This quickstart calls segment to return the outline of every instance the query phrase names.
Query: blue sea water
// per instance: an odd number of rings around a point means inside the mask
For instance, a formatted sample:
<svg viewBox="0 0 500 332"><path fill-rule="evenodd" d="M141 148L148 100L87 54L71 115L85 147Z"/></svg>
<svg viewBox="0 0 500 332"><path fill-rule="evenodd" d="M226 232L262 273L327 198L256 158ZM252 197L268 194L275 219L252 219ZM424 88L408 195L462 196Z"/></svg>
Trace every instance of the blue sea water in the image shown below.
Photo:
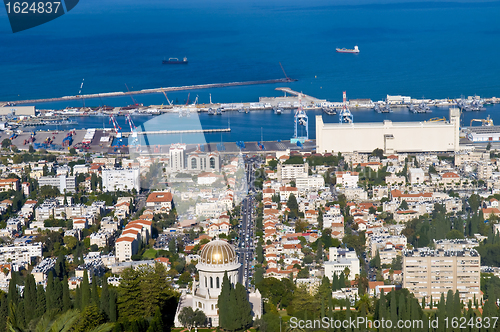
<svg viewBox="0 0 500 332"><path fill-rule="evenodd" d="M299 80L286 86L320 98L339 102L345 89L349 98L385 99L386 94L410 95L415 98L457 98L463 95L500 96L498 56L500 52L500 29L497 23L500 12L500 2L414 2L324 1L320 0L304 1L257 0L238 1L222 0L209 2L200 0L102 1L82 1L69 13L47 24L15 34L11 32L4 8L0 10L0 42L2 46L0 66L0 100L43 98L78 94L81 82L85 79L82 93L126 91L125 84L132 90L171 86L268 79L283 77L279 62L283 64L288 75ZM291 116L284 114L279 121L272 118L269 112L233 115L230 127L237 126L240 117L242 127L252 140L260 140L260 127L264 127L264 139L288 139L293 132ZM281 96L275 89L279 84L191 91L191 99L198 94L200 102L208 102L210 92L214 102L257 101L259 96ZM124 105L133 102L129 97L86 100L87 105ZM167 103L162 94L136 95L137 102L148 104ZM170 66L160 64L163 58L188 56L189 65ZM81 106L81 100L36 105L40 108L63 108L69 106ZM350 48L357 44L362 52L358 55L334 53L337 46ZM227 126L228 114L217 120L202 119L207 127ZM395 113L388 116L396 122L417 119L406 112L400 116ZM188 92L169 93L169 98L182 103L187 98ZM355 115L355 121L365 121L375 116L371 112ZM496 123L500 123L500 116L495 107L488 110ZM206 135L207 141L220 141L220 134ZM226 140L235 140L236 134L232 134L227 134ZM442 116L437 110L432 116ZM310 125L314 122L311 112ZM249 122L255 116L256 123Z"/></svg>

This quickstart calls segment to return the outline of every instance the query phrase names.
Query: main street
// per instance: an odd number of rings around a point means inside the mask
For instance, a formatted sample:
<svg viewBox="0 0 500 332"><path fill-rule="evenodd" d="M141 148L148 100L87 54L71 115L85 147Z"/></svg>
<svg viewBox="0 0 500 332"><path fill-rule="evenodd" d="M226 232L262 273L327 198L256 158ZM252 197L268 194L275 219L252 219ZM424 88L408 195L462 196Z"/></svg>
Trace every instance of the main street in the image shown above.
<svg viewBox="0 0 500 332"><path fill-rule="evenodd" d="M239 233L239 244L237 249L239 262L241 264L239 272L239 282L248 288L250 284L250 279L252 276L252 265L254 257L254 244L253 215L252 217L253 209L253 200L252 196L254 176L253 167L253 163L245 163L247 179L250 194L241 202L241 219Z"/></svg>

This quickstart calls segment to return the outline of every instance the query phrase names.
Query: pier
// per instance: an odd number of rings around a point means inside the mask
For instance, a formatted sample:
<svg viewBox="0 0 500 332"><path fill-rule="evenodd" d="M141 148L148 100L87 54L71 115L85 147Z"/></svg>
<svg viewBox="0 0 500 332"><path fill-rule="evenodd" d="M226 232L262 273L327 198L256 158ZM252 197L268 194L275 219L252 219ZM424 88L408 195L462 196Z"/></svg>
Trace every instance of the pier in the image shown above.
<svg viewBox="0 0 500 332"><path fill-rule="evenodd" d="M295 91L287 87L279 87L274 90L282 91L282 92L297 96L302 95L302 100L310 102L312 104L320 104L324 102L326 102L327 101L323 99L319 99L305 94L304 93Z"/></svg>
<svg viewBox="0 0 500 332"><path fill-rule="evenodd" d="M146 135L167 134L182 134L203 133L208 133L225 132L229 132L232 130L229 128L222 128L220 129L205 129L183 130L170 130L148 131L138 131L137 134L140 135ZM129 132L122 132L122 137L127 137L131 135L133 133Z"/></svg>
<svg viewBox="0 0 500 332"><path fill-rule="evenodd" d="M35 99L14 101L9 103L22 104L31 104L49 102L53 102L71 100L91 99L95 98L112 97L126 96L144 94L148 94L178 91L195 90L202 89L219 88L237 86L268 84L285 83L297 81L296 79L286 78L280 78L282 79L277 79L253 81L234 82L224 83L218 83L195 85L176 87L145 89L136 91L122 92L124 91L92 94L58 97L54 98ZM0 102L0 104L8 104L8 102Z"/></svg>

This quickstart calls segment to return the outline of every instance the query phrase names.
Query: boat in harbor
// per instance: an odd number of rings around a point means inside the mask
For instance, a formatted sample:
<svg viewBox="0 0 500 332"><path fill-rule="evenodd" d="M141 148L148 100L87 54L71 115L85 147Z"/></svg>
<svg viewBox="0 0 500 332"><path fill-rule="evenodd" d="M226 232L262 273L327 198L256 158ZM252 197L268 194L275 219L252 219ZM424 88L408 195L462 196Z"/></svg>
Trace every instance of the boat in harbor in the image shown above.
<svg viewBox="0 0 500 332"><path fill-rule="evenodd" d="M430 113L432 112L429 107L425 102L423 102L419 104L417 112L420 113Z"/></svg>
<svg viewBox="0 0 500 332"><path fill-rule="evenodd" d="M471 105L470 106L472 111L485 111L486 109L487 108L483 107L483 103L479 100L478 99L474 99L471 103Z"/></svg>
<svg viewBox="0 0 500 332"><path fill-rule="evenodd" d="M338 48L336 48L336 52L341 53L352 53L356 54L360 52L358 46L354 46L354 49Z"/></svg>
<svg viewBox="0 0 500 332"><path fill-rule="evenodd" d="M336 109L335 108L325 107L321 109L324 110L322 111L329 115L336 115L337 113Z"/></svg>
<svg viewBox="0 0 500 332"><path fill-rule="evenodd" d="M187 57L185 57L181 60L180 60L177 58L169 58L168 60L164 60L163 59L162 64L188 64L188 62Z"/></svg>
<svg viewBox="0 0 500 332"><path fill-rule="evenodd" d="M393 113L393 111L390 106L388 102L380 109L381 113Z"/></svg>
<svg viewBox="0 0 500 332"><path fill-rule="evenodd" d="M409 104L411 105L408 105L409 111L412 113L418 113L418 112L414 105L413 104Z"/></svg>
<svg viewBox="0 0 500 332"><path fill-rule="evenodd" d="M215 114L218 115L222 115L222 110L223 109L219 108L217 109Z"/></svg>
<svg viewBox="0 0 500 332"><path fill-rule="evenodd" d="M278 107L276 108L274 108L274 113L277 114L282 114L283 111L284 110Z"/></svg>
<svg viewBox="0 0 500 332"><path fill-rule="evenodd" d="M381 109L379 104L375 104L374 108L373 108L376 113L382 113Z"/></svg>
<svg viewBox="0 0 500 332"><path fill-rule="evenodd" d="M209 108L208 111L208 115L215 115L216 113L214 109L213 108Z"/></svg>

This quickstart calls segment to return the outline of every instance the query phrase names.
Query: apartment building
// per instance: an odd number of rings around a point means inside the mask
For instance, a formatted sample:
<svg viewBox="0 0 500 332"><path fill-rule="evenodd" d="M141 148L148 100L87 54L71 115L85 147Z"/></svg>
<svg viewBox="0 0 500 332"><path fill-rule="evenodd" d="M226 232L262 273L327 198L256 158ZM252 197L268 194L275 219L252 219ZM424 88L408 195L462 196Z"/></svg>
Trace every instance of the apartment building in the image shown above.
<svg viewBox="0 0 500 332"><path fill-rule="evenodd" d="M69 193L74 193L76 185L76 176L68 176L62 175L60 176L43 176L38 179L39 185L41 187L46 185L51 186L58 188L60 193L68 192Z"/></svg>
<svg viewBox="0 0 500 332"><path fill-rule="evenodd" d="M300 164L283 164L279 163L277 169L277 177L279 182L295 180L298 178L303 178L308 176L309 167L308 163Z"/></svg>
<svg viewBox="0 0 500 332"><path fill-rule="evenodd" d="M117 191L126 191L134 189L138 192L140 191L140 168L128 168L126 169L104 169L102 172L102 184L104 192Z"/></svg>
<svg viewBox="0 0 500 332"><path fill-rule="evenodd" d="M423 297L428 304L432 295L433 301L438 301L442 293L446 294L448 290L459 291L460 299L465 302L476 299L480 301L482 297L480 286L480 255L475 249L449 250L432 250L428 248L421 248L417 250L406 250L403 254L403 287L413 293L420 303Z"/></svg>
<svg viewBox="0 0 500 332"><path fill-rule="evenodd" d="M360 275L360 263L355 251L353 250L340 249L335 247L329 247L329 260L324 263L325 276L326 276L332 281L334 273L338 276L345 271L347 267L349 270L349 275L346 277L350 280L354 280L356 275Z"/></svg>

